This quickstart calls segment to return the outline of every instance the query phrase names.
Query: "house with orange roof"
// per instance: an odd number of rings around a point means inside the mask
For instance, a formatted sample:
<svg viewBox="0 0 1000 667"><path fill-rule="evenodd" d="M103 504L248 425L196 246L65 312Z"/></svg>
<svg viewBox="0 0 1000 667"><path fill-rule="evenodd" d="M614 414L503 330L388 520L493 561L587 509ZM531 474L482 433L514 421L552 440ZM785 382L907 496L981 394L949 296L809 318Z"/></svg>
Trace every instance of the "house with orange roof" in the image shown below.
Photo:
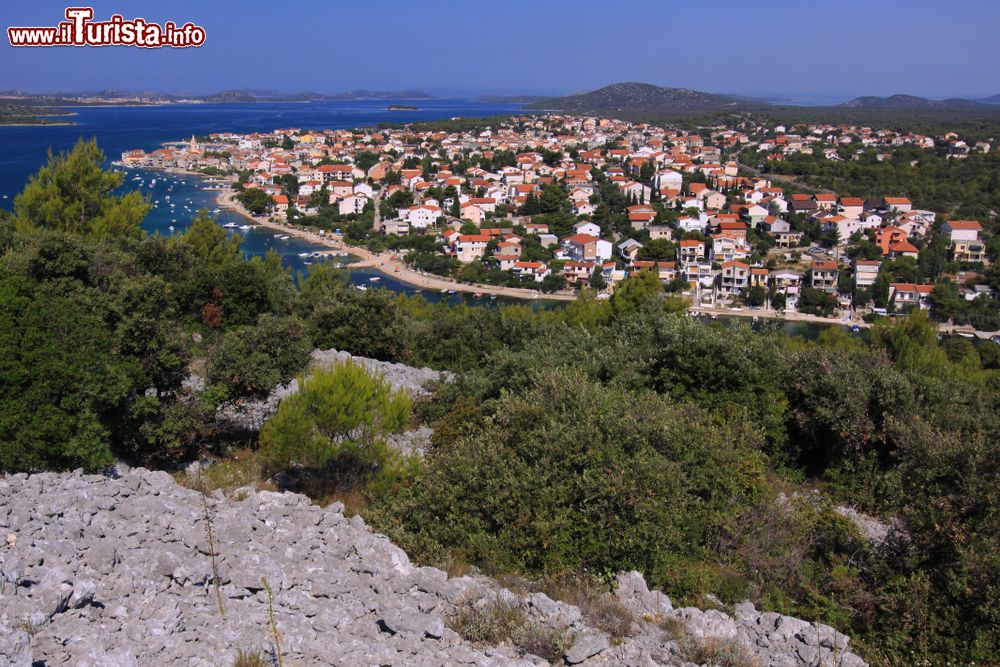
<svg viewBox="0 0 1000 667"><path fill-rule="evenodd" d="M813 260L810 271L810 276L811 286L816 289L821 289L832 292L837 290L839 275L839 267L836 261L820 260Z"/></svg>
<svg viewBox="0 0 1000 667"><path fill-rule="evenodd" d="M594 270L597 265L596 262L570 260L563 263L562 273L569 285L574 285L588 281Z"/></svg>
<svg viewBox="0 0 1000 667"><path fill-rule="evenodd" d="M490 236L482 234L459 234L455 242L455 251L456 257L460 262L467 263L479 260L485 255L486 247L490 240Z"/></svg>
<svg viewBox="0 0 1000 667"><path fill-rule="evenodd" d="M919 250L907 240L904 240L889 246L889 258L910 257L916 260L919 256Z"/></svg>
<svg viewBox="0 0 1000 667"><path fill-rule="evenodd" d="M901 197L887 197L882 200L884 209L894 211L898 213L907 212L912 210L912 203L909 198Z"/></svg>
<svg viewBox="0 0 1000 667"><path fill-rule="evenodd" d="M917 308L921 310L928 310L931 306L931 297L934 287L933 285L921 285L910 283L890 283L889 302L893 306L898 310L903 310L907 308Z"/></svg>
<svg viewBox="0 0 1000 667"><path fill-rule="evenodd" d="M902 228L892 226L876 229L876 235L875 244L881 249L884 256L889 255L891 247L907 240L907 234Z"/></svg>
<svg viewBox="0 0 1000 667"><path fill-rule="evenodd" d="M287 196L283 194L276 194L271 197L275 210L281 213L286 212L289 207L289 200Z"/></svg>
<svg viewBox="0 0 1000 667"><path fill-rule="evenodd" d="M705 259L706 245L704 241L695 239L688 240L681 240L678 244L678 257L680 261L685 263L690 262L697 262Z"/></svg>
<svg viewBox="0 0 1000 667"><path fill-rule="evenodd" d="M586 233L577 233L563 239L561 243L561 251L565 258L580 261L590 261L609 260L612 255L612 246L610 242Z"/></svg>
<svg viewBox="0 0 1000 667"><path fill-rule="evenodd" d="M874 285L881 267L881 260L861 260L859 259L854 261L854 283L856 288L867 288Z"/></svg>
<svg viewBox="0 0 1000 667"><path fill-rule="evenodd" d="M630 269L633 274L640 271L656 271L658 279L665 283L672 282L677 276L677 268L675 262L645 260L637 260L631 263Z"/></svg>
<svg viewBox="0 0 1000 667"><path fill-rule="evenodd" d="M530 278L537 282L542 282L551 272L548 266L545 262L537 261L516 261L512 269L514 274L523 279Z"/></svg>
<svg viewBox="0 0 1000 667"><path fill-rule="evenodd" d="M723 263L722 267L720 288L722 292L729 293L736 293L748 288L750 283L751 269L749 265L742 262L733 260Z"/></svg>
<svg viewBox="0 0 1000 667"><path fill-rule="evenodd" d="M408 222L414 229L424 229L437 223L438 218L443 215L443 211L439 206L431 204L423 204L413 206L407 209L400 209L400 217Z"/></svg>
<svg viewBox="0 0 1000 667"><path fill-rule="evenodd" d="M469 221L478 226L482 223L483 215L483 211L478 205L471 202L466 202L460 206L460 215L461 219Z"/></svg>
<svg viewBox="0 0 1000 667"><path fill-rule="evenodd" d="M839 214L846 218L860 220L864 211L864 199L853 197L841 197L838 210Z"/></svg>

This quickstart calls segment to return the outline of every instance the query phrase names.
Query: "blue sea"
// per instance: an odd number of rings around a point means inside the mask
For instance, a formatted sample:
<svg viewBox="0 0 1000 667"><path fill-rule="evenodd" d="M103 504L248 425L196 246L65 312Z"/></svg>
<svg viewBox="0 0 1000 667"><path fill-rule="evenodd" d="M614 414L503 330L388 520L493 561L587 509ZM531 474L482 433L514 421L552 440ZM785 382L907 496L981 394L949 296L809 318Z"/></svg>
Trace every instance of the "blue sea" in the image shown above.
<svg viewBox="0 0 1000 667"><path fill-rule="evenodd" d="M383 122L413 122L464 117L484 117L517 113L517 106L483 104L466 100L376 100L293 103L199 104L134 107L74 107L73 126L0 127L0 206L12 209L14 196L47 159L48 150L56 152L70 149L78 139L95 137L110 160L117 160L123 152L137 147L150 152L168 141L184 140L196 135L230 131L241 133L270 131L277 128L336 129L371 127ZM157 203L142 226L150 233L166 235L183 233L199 209L216 210L216 191L206 189L198 177L181 177L148 170L127 170L125 189L138 189ZM235 231L243 237L243 250L248 256L261 255L272 249L281 254L284 264L296 272L308 271L312 260L299 255L324 248L292 237L282 241L278 233L256 227L248 231ZM416 289L371 269L352 270L351 282L367 285L372 277L381 277L377 285L399 292L414 293ZM247 224L244 218L222 209L216 214L218 225L229 223ZM445 295L424 292L429 301L447 297L452 303L481 301L461 294ZM390 104L408 104L420 107L415 111L387 111Z"/></svg>

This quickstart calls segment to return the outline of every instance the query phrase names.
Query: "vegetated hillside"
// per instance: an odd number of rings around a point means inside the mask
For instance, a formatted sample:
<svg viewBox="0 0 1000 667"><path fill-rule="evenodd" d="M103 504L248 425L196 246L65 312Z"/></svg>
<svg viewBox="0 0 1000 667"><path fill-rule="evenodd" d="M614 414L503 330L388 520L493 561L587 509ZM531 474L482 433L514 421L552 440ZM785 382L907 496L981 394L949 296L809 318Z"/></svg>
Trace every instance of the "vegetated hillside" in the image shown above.
<svg viewBox="0 0 1000 667"><path fill-rule="evenodd" d="M938 100L903 94L898 94L886 97L864 96L853 99L838 106L852 108L887 109L937 109L941 108L964 109L972 109L984 106L982 102L956 98Z"/></svg>
<svg viewBox="0 0 1000 667"><path fill-rule="evenodd" d="M22 100L0 100L0 125L11 125L30 124L34 125L60 123L66 123L67 119L62 116L69 116L66 111L29 103Z"/></svg>
<svg viewBox="0 0 1000 667"><path fill-rule="evenodd" d="M314 497L346 501L422 563L461 572L471 564L497 574L587 573L600 576L636 569L680 604L697 606L711 593L730 605L748 599L776 612L821 622L854 635L861 654L875 666L951 662L993 664L1000 653L1000 552L1000 439L1000 347L953 338L941 341L926 313L875 323L867 341L831 327L814 342L686 318L653 272L641 272L602 301L589 292L563 309L453 307L379 289L353 290L339 270L322 263L297 282L274 255L246 260L235 237L203 215L181 236L149 237L139 227L150 206L136 193L119 195L125 175L102 171L107 158L94 143L81 143L71 154L56 155L0 218L0 359L18 360L0 367L0 471L103 470L119 460L172 469L207 456L229 457L208 470L249 483L281 474ZM234 457L216 422L223 404L261 398L302 372L315 348L456 372L456 378L410 408L365 375L350 371L317 376L281 404L245 460ZM433 428L426 458L408 461L385 442L397 428L420 424ZM894 537L876 545L835 509L843 501L885 522ZM53 571L39 590L61 612L77 589ZM285 624L288 596L276 585L277 624ZM22 518L0 497L0 536L5 516ZM165 624L178 617L170 607L150 617ZM174 566L166 576L195 580Z"/></svg>
<svg viewBox="0 0 1000 667"><path fill-rule="evenodd" d="M198 98L206 102L230 103L235 102L255 102L259 99L246 91L233 90L219 92L219 93L208 95Z"/></svg>
<svg viewBox="0 0 1000 667"><path fill-rule="evenodd" d="M489 104L534 104L550 98L544 96L532 95L486 95L477 97L473 101L478 103Z"/></svg>
<svg viewBox="0 0 1000 667"><path fill-rule="evenodd" d="M596 90L575 95L544 99L529 106L534 109L553 109L581 113L615 112L620 111L662 113L705 111L767 106L759 102L752 102L745 99L681 88L669 88L643 83L629 82L612 84Z"/></svg>

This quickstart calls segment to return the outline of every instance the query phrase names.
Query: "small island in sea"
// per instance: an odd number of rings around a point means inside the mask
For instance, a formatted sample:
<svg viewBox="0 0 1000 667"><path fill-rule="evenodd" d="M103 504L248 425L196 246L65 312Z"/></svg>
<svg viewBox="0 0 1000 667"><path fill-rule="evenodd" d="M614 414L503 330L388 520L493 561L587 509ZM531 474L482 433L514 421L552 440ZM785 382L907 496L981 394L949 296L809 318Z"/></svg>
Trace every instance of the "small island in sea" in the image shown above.
<svg viewBox="0 0 1000 667"><path fill-rule="evenodd" d="M394 104L387 107L387 110L392 111L415 111L419 110L418 107L411 105Z"/></svg>

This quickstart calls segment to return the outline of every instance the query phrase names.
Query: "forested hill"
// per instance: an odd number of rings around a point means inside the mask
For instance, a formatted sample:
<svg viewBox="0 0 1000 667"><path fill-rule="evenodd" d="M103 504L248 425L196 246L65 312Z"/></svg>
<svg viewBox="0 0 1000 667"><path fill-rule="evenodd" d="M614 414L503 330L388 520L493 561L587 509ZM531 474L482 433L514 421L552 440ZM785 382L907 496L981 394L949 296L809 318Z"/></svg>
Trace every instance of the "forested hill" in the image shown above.
<svg viewBox="0 0 1000 667"><path fill-rule="evenodd" d="M886 97L870 96L857 97L838 106L849 108L874 109L940 109L944 110L951 109L959 110L983 108L987 105L982 102L956 98L939 100L909 95L899 94Z"/></svg>
<svg viewBox="0 0 1000 667"><path fill-rule="evenodd" d="M644 83L627 82L611 84L597 90L569 96L544 99L529 105L528 109L557 110L576 113L594 113L624 111L632 112L665 113L703 112L768 106L761 102L755 102L730 96L709 93L682 88L667 88Z"/></svg>

